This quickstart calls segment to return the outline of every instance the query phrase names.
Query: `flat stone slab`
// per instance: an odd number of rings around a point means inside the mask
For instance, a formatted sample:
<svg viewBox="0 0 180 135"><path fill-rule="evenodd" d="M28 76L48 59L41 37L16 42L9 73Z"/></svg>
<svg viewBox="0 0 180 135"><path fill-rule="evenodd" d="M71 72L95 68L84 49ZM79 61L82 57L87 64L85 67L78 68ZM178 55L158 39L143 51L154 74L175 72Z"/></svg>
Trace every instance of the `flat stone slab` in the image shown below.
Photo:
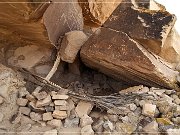
<svg viewBox="0 0 180 135"><path fill-rule="evenodd" d="M173 88L178 89L177 81L176 77L179 73L173 70L164 63L158 56L153 53L151 53L125 33L120 31L113 30L108 28L101 28L95 32L87 41L82 48L80 53L82 61L88 66L106 74L117 79L125 81L132 84L142 84L150 86L159 87Z"/></svg>

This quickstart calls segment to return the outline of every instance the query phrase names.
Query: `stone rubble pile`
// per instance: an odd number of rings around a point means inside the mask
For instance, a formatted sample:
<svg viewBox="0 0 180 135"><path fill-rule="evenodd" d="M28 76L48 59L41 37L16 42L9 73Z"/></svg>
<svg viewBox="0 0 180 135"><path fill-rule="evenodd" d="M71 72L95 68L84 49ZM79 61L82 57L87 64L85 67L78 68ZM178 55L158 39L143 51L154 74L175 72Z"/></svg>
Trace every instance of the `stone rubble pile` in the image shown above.
<svg viewBox="0 0 180 135"><path fill-rule="evenodd" d="M114 114L113 110L109 110L101 112L96 110L96 106L92 103L74 99L65 94L60 93L53 91L49 92L43 91L37 92L35 91L30 94L29 92L25 91L19 91L19 96L16 102L19 107L18 113L14 116L12 123L23 125L31 124L32 125L37 124L41 127L48 126L52 128L52 129L44 133L45 134L52 133L56 135L60 132L59 129L66 128L72 128L72 130L81 128L78 134L84 135L105 134L117 134L121 133L126 135L127 134L139 134L143 133L154 134L166 133L170 135L174 132L180 135L180 93L173 90L170 90L155 88L154 87L150 88L139 85L141 86L136 86L125 89L118 93L147 94L149 95L145 99L132 101L132 103L117 107L123 111L118 114ZM2 105L3 103L3 98L0 97Z"/></svg>

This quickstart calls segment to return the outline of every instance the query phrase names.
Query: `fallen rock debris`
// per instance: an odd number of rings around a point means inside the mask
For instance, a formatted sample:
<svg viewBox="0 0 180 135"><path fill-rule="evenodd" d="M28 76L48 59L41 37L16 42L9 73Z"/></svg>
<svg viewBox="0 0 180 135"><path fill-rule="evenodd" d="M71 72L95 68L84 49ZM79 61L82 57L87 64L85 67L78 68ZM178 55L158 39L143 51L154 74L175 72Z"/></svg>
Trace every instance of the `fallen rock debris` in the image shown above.
<svg viewBox="0 0 180 135"><path fill-rule="evenodd" d="M2 52L6 52L0 59L5 58L4 63L13 66L11 69L0 64L0 133L9 133L14 132L18 134L41 133L45 135L57 135L63 133L76 133L80 135L123 134L127 135L134 134L158 134L165 133L169 135L180 135L180 115L179 68L180 53L178 45L180 37L173 27L176 19L175 15L171 14L161 5L153 1L146 0L145 4L138 0L112 0L111 6L105 2L98 0L91 1L85 0L68 1L60 3L51 2L32 5L21 5L14 14L4 11L4 7L0 4L1 18L0 23L5 24L9 27L0 27L0 31L4 44L23 44L19 47L13 47L1 48L0 57ZM93 80L88 73L85 80L68 83L63 88L57 84L63 79L59 79L65 70L61 73L57 72L60 66L65 62L69 63L68 68L69 73L73 73L70 78L82 75L80 70L81 60L84 64L118 80L123 80L131 84L132 87L123 87L121 82L114 82L104 75L95 73ZM53 53L50 46L50 41L57 50L54 66L51 58ZM32 83L33 88L26 88L23 79L28 83ZM20 12L28 10L32 14L28 17ZM48 48L38 46L36 40L43 44ZM15 20L15 16L27 19L20 19L22 22ZM8 5L7 8L10 9L15 5ZM113 93L106 90L113 89ZM8 15L8 19L3 18ZM43 21L38 21L41 17ZM20 39L18 35L23 35ZM42 22L45 28L42 28ZM20 24L15 27L14 24ZM25 35L23 28L25 26ZM135 85L140 83L144 85ZM13 32L14 27L17 29Z"/></svg>

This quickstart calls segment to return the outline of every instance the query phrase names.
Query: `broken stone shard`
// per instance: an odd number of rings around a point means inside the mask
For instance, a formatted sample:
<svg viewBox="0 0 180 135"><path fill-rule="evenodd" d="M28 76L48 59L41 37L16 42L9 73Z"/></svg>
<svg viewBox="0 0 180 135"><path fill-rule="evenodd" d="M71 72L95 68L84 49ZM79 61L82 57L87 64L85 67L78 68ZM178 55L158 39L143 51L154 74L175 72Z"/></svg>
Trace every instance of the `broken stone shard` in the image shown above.
<svg viewBox="0 0 180 135"><path fill-rule="evenodd" d="M116 31L108 28L101 28L94 33L83 46L81 50L81 58L84 63L88 66L98 70L103 73L110 76L120 80L123 80L129 83L138 84L142 84L150 86L159 87L163 87L170 88L179 89L177 82L176 76L178 76L178 72L173 70L165 64L166 63L159 59L159 57L153 53L151 53L138 43L127 35L126 33L120 31Z"/></svg>
<svg viewBox="0 0 180 135"><path fill-rule="evenodd" d="M122 2L116 9L104 24L104 27L110 28L115 30L124 32L130 36L133 39L137 41L142 44L145 48L157 54L159 54L164 45L166 39L172 28L173 27L176 20L176 17L168 12L163 10L153 10L141 8L136 7L132 2L132 5L129 1L129 4Z"/></svg>

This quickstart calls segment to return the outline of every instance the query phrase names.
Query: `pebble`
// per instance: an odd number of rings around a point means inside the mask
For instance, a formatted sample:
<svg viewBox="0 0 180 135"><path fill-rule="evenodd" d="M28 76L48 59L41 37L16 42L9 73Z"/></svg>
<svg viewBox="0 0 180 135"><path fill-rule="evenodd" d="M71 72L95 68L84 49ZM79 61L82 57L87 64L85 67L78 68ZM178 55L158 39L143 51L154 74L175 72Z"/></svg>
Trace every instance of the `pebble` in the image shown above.
<svg viewBox="0 0 180 135"><path fill-rule="evenodd" d="M54 128L59 128L63 126L62 121L58 119L53 119L49 121L46 123Z"/></svg>
<svg viewBox="0 0 180 135"><path fill-rule="evenodd" d="M28 106L31 110L35 112L40 112L38 113L42 112L41 113L45 112L45 108L41 107L36 107L36 106L35 102L30 102L28 105Z"/></svg>
<svg viewBox="0 0 180 135"><path fill-rule="evenodd" d="M43 116L43 121L48 121L53 119L52 114L51 112L46 112L48 113L44 113Z"/></svg>
<svg viewBox="0 0 180 135"><path fill-rule="evenodd" d="M61 111L55 110L52 115L53 117L57 119L62 119L60 120L67 118L67 112L65 111Z"/></svg>
<svg viewBox="0 0 180 135"><path fill-rule="evenodd" d="M81 129L81 135L94 135L94 132L91 126L92 125L88 125L84 127Z"/></svg>
<svg viewBox="0 0 180 135"><path fill-rule="evenodd" d="M69 110L69 106L66 105L58 106L56 104L55 109L56 110L60 110L64 111Z"/></svg>
<svg viewBox="0 0 180 135"><path fill-rule="evenodd" d="M172 118L173 123L178 124L176 125L180 125L180 117L174 117L176 118Z"/></svg>
<svg viewBox="0 0 180 135"><path fill-rule="evenodd" d="M90 113L93 107L92 103L88 102L80 101L75 109L76 112L79 118L80 117L81 119L82 116L86 114L87 115Z"/></svg>
<svg viewBox="0 0 180 135"><path fill-rule="evenodd" d="M21 125L34 124L35 124L35 121L34 121L27 116L23 115L21 115L21 120L20 121Z"/></svg>
<svg viewBox="0 0 180 135"><path fill-rule="evenodd" d="M113 115L109 114L107 115L109 120L113 122L117 122L119 118L118 117L117 115Z"/></svg>
<svg viewBox="0 0 180 135"><path fill-rule="evenodd" d="M20 113L21 113L28 116L29 115L31 111L30 108L26 107L20 107L19 109Z"/></svg>
<svg viewBox="0 0 180 135"><path fill-rule="evenodd" d="M131 135L136 129L136 126L129 123L125 123L117 122L116 125L116 129L117 131L122 133L123 135L123 133L127 135Z"/></svg>
<svg viewBox="0 0 180 135"><path fill-rule="evenodd" d="M91 125L93 122L92 118L90 117L86 114L82 116L80 120L80 126L83 127L89 125Z"/></svg>
<svg viewBox="0 0 180 135"><path fill-rule="evenodd" d="M167 118L158 118L156 119L158 124L166 126L167 125L173 125L173 123Z"/></svg>
<svg viewBox="0 0 180 135"><path fill-rule="evenodd" d="M131 111L135 111L137 108L137 106L133 103L128 105Z"/></svg>
<svg viewBox="0 0 180 135"><path fill-rule="evenodd" d="M43 133L45 134L42 135L58 135L58 131L56 129L52 129L54 130L50 130Z"/></svg>
<svg viewBox="0 0 180 135"><path fill-rule="evenodd" d="M79 123L80 119L79 121L79 118L75 118L71 119L70 118L66 118L65 120L64 127L67 128L73 128L78 127Z"/></svg>
<svg viewBox="0 0 180 135"><path fill-rule="evenodd" d="M147 104L147 103L143 105L142 114L143 114L147 116L154 117L156 110L156 105L151 104Z"/></svg>
<svg viewBox="0 0 180 135"><path fill-rule="evenodd" d="M28 102L28 100L23 98L18 98L16 102L18 104L16 105L22 106L26 106Z"/></svg>
<svg viewBox="0 0 180 135"><path fill-rule="evenodd" d="M93 130L96 132L100 132L100 134L103 130L103 128L104 120L100 119L95 123L93 125Z"/></svg>
<svg viewBox="0 0 180 135"><path fill-rule="evenodd" d="M47 106L51 103L51 96L49 94L45 99L42 100L38 100L36 103L36 107L40 107Z"/></svg>
<svg viewBox="0 0 180 135"><path fill-rule="evenodd" d="M24 97L30 93L25 89L27 88L24 87L22 88L18 91L19 93L18 94L20 95L17 95L21 98Z"/></svg>

